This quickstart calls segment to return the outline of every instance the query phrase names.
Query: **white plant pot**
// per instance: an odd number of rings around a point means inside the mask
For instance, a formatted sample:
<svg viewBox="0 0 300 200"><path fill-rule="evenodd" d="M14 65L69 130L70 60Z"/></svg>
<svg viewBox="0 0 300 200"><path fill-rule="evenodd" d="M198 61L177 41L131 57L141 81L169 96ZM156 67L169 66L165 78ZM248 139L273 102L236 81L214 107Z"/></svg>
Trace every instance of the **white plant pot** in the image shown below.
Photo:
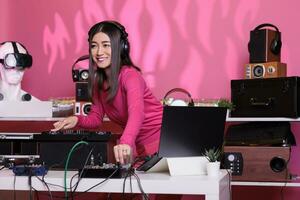
<svg viewBox="0 0 300 200"><path fill-rule="evenodd" d="M220 173L220 162L209 162L206 164L207 174L210 177L218 177Z"/></svg>

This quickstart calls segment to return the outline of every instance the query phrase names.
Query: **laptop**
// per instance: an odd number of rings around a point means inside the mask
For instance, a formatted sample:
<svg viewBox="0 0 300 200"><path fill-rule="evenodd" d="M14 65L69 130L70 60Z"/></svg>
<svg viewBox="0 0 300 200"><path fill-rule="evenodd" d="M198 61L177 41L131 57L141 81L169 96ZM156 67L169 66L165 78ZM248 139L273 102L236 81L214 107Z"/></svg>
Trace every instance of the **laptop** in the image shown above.
<svg viewBox="0 0 300 200"><path fill-rule="evenodd" d="M159 150L156 154L152 156L136 169L139 171L148 171L164 157L170 158L175 157L187 157L202 156L206 149L215 148L221 148L223 143L225 122L227 109L222 107L197 107L175 106L164 106L163 111L162 126L160 139Z"/></svg>

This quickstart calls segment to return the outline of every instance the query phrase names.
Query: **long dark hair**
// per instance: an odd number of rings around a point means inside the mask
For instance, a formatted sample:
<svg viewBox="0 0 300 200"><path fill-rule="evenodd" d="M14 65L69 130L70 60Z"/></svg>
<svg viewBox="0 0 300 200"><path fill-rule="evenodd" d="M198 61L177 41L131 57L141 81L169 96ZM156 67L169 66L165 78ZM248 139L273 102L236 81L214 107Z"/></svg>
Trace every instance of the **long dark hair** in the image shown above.
<svg viewBox="0 0 300 200"><path fill-rule="evenodd" d="M125 65L136 68L139 72L141 70L134 65L129 55L130 51L130 45L127 38L129 34L125 31L125 27L119 23L115 21L102 21L92 26L88 33L89 49L90 58L89 71L90 75L89 84L89 93L92 98L94 94L101 94L101 91L105 90L103 83L107 81L108 86L107 91L108 89L108 96L106 100L108 101L112 100L115 96L117 92L118 86L118 78L121 67ZM100 32L104 32L110 38L111 46L111 52L112 50L111 57L110 76L109 80L103 69L97 67L92 58L91 51L91 43L93 38L95 34ZM98 85L98 87L95 86Z"/></svg>

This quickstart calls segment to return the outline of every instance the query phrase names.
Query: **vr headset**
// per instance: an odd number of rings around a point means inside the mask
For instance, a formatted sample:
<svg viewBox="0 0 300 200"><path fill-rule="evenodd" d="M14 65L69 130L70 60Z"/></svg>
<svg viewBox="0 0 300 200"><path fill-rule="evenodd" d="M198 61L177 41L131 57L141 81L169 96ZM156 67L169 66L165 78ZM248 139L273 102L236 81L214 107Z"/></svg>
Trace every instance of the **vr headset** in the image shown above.
<svg viewBox="0 0 300 200"><path fill-rule="evenodd" d="M14 51L14 53L9 53L4 56L4 59L0 59L0 63L2 63L3 64L5 69L11 69L15 68L19 70L23 70L26 68L30 68L32 65L32 56L29 54L28 53L27 49L21 44L19 43L26 51L27 54L19 53L16 43L16 42L11 41ZM6 43L6 42L2 43L0 44L2 45Z"/></svg>

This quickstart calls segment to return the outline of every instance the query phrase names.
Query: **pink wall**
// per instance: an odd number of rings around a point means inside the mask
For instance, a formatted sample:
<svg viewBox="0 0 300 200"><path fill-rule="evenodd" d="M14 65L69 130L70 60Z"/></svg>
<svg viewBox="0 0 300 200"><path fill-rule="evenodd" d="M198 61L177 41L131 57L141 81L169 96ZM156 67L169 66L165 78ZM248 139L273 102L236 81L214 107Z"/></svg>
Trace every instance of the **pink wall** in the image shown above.
<svg viewBox="0 0 300 200"><path fill-rule="evenodd" d="M189 90L194 97L201 98L209 98L230 97L230 80L243 78L244 64L248 63L247 45L249 38L249 31L259 24L267 22L277 25L282 33L283 46L281 60L287 63L289 76L300 76L299 40L300 30L298 23L300 16L299 8L300 4L298 0L283 1L279 0L209 0L127 0L76 0L68 1L54 0L50 1L30 0L23 1L11 0L2 0L0 15L0 41L11 40L17 40L24 44L33 56L34 62L33 67L26 72L23 83L23 88L38 98L45 100L51 97L65 97L74 95L74 85L71 78L71 67L75 59L82 55L87 53L87 32L90 26L99 21L109 19L118 20L126 26L131 44L133 60L143 71L146 80L158 98L162 98L166 91L174 87L183 87ZM290 165L293 172L300 174L298 153L300 148L294 148ZM290 188L286 199L298 199L300 190ZM272 199L279 199L279 194L273 193ZM259 195L254 199L266 199L265 195ZM236 194L243 195L243 186ZM235 199L247 199L247 194Z"/></svg>

